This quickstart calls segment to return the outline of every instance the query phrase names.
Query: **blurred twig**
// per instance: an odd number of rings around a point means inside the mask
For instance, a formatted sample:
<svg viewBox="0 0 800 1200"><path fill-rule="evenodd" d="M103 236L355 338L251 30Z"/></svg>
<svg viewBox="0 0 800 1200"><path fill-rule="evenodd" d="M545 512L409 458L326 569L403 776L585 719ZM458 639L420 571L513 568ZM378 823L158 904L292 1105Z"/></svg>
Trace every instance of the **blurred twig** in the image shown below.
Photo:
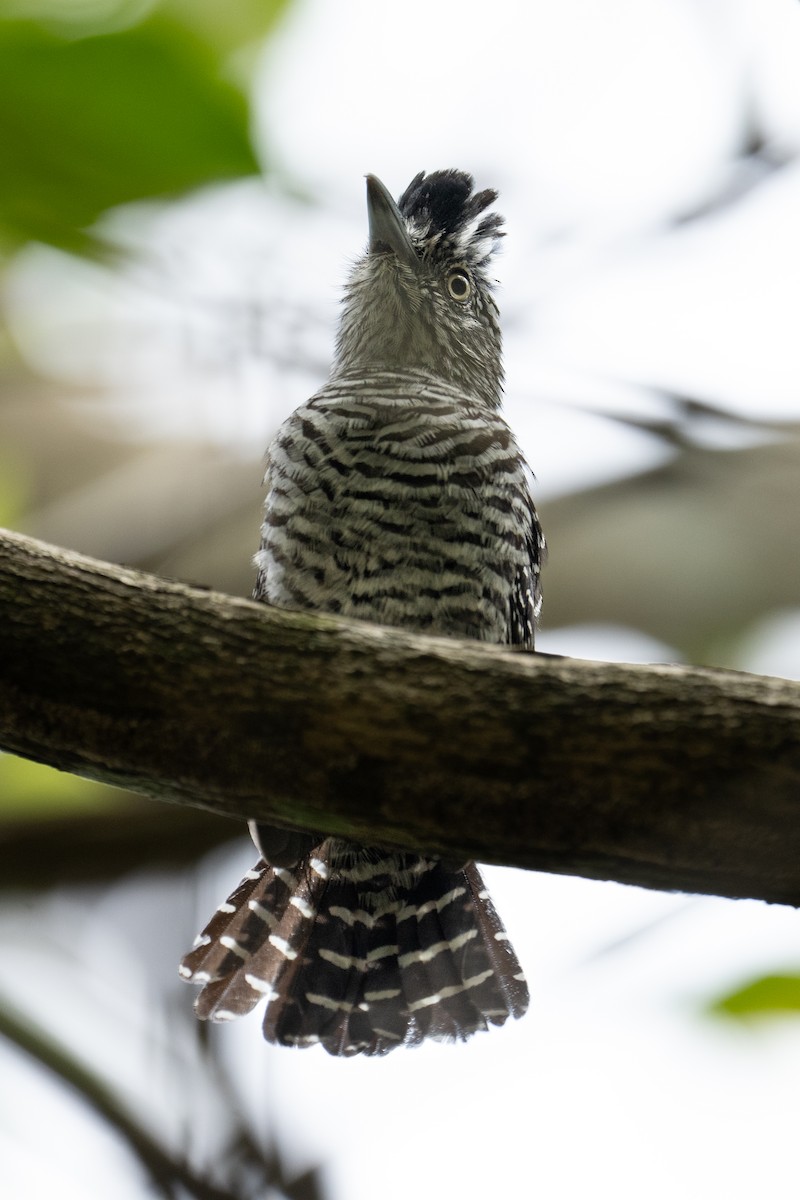
<svg viewBox="0 0 800 1200"><path fill-rule="evenodd" d="M110 1126L120 1135L140 1162L158 1193L167 1200L174 1200L186 1194L198 1200L242 1200L242 1196L222 1187L217 1187L198 1175L150 1136L132 1116L107 1084L41 1030L17 1015L4 999L0 999L0 1035L45 1067L60 1080L71 1088Z"/></svg>

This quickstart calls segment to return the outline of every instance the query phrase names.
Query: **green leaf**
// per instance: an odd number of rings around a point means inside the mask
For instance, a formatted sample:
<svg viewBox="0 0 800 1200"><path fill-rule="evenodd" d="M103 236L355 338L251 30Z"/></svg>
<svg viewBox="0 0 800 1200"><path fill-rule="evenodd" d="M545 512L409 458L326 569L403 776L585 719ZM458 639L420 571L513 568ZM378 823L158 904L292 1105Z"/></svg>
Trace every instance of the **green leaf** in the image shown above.
<svg viewBox="0 0 800 1200"><path fill-rule="evenodd" d="M746 1021L783 1015L800 1014L800 975L776 975L758 978L738 989L713 1001L709 1006L710 1014Z"/></svg>
<svg viewBox="0 0 800 1200"><path fill-rule="evenodd" d="M0 228L11 245L32 237L71 249L88 250L94 241L87 230L105 209L138 199L173 196L208 182L256 173L259 168L248 135L248 105L242 93L222 76L223 64L218 52L176 23L156 14L144 23L117 33L68 40L33 22L0 20Z"/></svg>
<svg viewBox="0 0 800 1200"><path fill-rule="evenodd" d="M163 11L193 29L195 33L222 54L227 55L243 46L267 37L291 4L291 0L225 0L225 4L217 0L164 0Z"/></svg>

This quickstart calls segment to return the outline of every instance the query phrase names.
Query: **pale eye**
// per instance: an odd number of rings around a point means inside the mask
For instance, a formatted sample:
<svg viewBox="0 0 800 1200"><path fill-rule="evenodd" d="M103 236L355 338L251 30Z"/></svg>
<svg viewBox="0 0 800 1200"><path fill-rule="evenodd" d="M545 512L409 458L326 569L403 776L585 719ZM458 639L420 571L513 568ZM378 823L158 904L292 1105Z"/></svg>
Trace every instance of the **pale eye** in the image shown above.
<svg viewBox="0 0 800 1200"><path fill-rule="evenodd" d="M467 273L461 269L451 271L447 277L446 283L449 294L453 299L462 302L468 299L472 290L472 286L471 281Z"/></svg>

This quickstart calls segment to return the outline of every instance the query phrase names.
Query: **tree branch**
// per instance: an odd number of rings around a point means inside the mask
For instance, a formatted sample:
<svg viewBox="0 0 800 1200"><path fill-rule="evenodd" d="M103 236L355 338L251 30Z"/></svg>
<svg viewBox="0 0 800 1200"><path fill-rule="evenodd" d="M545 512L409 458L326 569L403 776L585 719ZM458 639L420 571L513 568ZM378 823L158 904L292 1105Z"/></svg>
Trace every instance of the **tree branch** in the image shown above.
<svg viewBox="0 0 800 1200"><path fill-rule="evenodd" d="M412 635L403 631L305 613L293 613L195 589L51 548L18 535L0 536L0 747L51 765L167 800L411 849L650 886L800 904L800 687L788 681L685 667L616 665L550 658L482 644Z"/></svg>

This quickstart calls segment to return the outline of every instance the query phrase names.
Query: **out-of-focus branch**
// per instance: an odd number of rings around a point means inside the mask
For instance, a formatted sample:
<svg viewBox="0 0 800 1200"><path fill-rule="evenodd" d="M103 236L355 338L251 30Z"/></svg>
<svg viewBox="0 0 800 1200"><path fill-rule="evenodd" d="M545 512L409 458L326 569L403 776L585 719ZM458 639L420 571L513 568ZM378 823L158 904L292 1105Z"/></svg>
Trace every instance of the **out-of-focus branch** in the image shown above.
<svg viewBox="0 0 800 1200"><path fill-rule="evenodd" d="M292 613L193 589L51 548L17 535L0 537L0 746L94 779L123 785L157 798L464 859L471 858L664 888L800 903L800 686L780 680L685 667L616 665L563 660L302 613Z"/></svg>
<svg viewBox="0 0 800 1200"><path fill-rule="evenodd" d="M247 837L241 824L198 809L189 810L167 807L136 797L124 797L125 802L78 814L67 808L63 815L31 816L0 821L0 892L75 884L106 883L141 867L169 869L194 865L201 856L227 840Z"/></svg>
<svg viewBox="0 0 800 1200"><path fill-rule="evenodd" d="M47 1033L16 1012L4 997L0 997L0 1036L37 1062L78 1095L128 1146L146 1172L153 1191L168 1200L186 1196L195 1200L241 1200L243 1193L239 1186L213 1183L207 1171L193 1169L183 1157L151 1134L118 1095L113 1083L105 1081ZM276 1147L266 1151L257 1144L244 1123L237 1120L235 1140L217 1164L217 1175L234 1176L237 1162L248 1166L250 1177L260 1181L263 1188L271 1186L270 1194L281 1195L287 1200L322 1200L318 1172L314 1168L292 1178L286 1171ZM207 1055L204 1061L207 1071L214 1065Z"/></svg>
<svg viewBox="0 0 800 1200"><path fill-rule="evenodd" d="M122 1137L147 1173L154 1190L167 1200L171 1200L180 1194L200 1200L238 1200L232 1191L214 1185L196 1173L162 1146L127 1110L112 1088L46 1034L15 1013L5 1000L0 1000L0 1035L43 1066L81 1096L86 1103Z"/></svg>

